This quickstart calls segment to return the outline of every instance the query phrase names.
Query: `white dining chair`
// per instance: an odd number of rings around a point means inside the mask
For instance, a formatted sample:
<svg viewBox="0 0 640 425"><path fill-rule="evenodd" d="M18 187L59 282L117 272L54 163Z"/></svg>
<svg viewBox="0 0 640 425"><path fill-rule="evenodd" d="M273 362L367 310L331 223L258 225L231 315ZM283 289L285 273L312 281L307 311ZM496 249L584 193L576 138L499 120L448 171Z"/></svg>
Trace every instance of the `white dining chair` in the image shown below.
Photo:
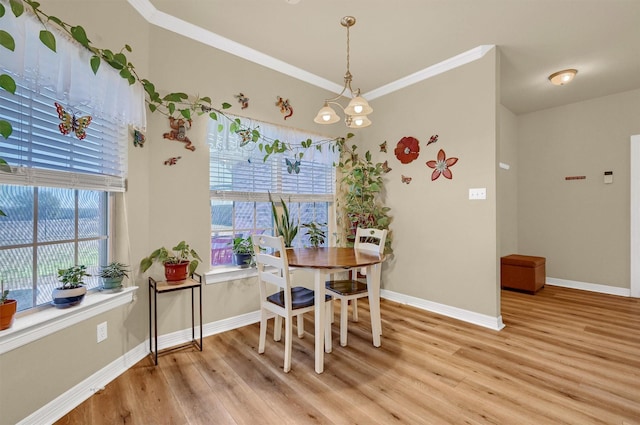
<svg viewBox="0 0 640 425"><path fill-rule="evenodd" d="M281 338L282 317L285 321L285 339L284 372L290 372L291 366L293 317L297 316L297 323L298 337L302 338L304 334L304 313L314 311L315 299L315 294L313 290L300 286L292 286L286 250L282 236L276 237L264 235L252 235L252 241L254 249L259 282L261 311L259 345L258 351L261 355L265 350L267 323L270 313L275 313L274 340L278 342ZM330 309L331 299L330 295L325 295L324 307L327 309L326 318L327 319L325 341L330 352L331 346ZM268 295L267 284L275 285L277 292Z"/></svg>
<svg viewBox="0 0 640 425"><path fill-rule="evenodd" d="M347 346L348 316L348 305L350 301L352 305L353 322L358 322L357 303L357 299L369 296L366 280L358 279L359 269L353 269L349 271L349 278L340 280L333 279L326 282L326 288L329 294L334 298L340 300L340 345ZM380 255L384 252L387 230L383 230L371 228L357 228L354 246L354 250L364 251Z"/></svg>

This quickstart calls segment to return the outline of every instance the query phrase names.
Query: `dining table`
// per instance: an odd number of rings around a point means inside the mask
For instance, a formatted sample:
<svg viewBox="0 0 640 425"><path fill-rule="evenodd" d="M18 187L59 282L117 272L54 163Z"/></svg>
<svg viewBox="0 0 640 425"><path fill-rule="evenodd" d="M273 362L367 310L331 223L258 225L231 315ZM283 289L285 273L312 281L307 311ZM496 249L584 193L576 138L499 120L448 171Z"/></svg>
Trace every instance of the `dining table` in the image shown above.
<svg viewBox="0 0 640 425"><path fill-rule="evenodd" d="M384 254L379 254L346 247L320 247L318 248L291 248L287 250L288 263L290 267L309 270L314 272L315 309L315 371L319 374L324 371L324 357L325 349L324 338L326 321L324 303L326 290L325 285L327 275L355 268L364 268L366 275L373 341L373 345L378 348L381 344L381 336L382 332L380 310L380 288L381 266L385 258ZM331 348L327 346L325 351L330 352Z"/></svg>

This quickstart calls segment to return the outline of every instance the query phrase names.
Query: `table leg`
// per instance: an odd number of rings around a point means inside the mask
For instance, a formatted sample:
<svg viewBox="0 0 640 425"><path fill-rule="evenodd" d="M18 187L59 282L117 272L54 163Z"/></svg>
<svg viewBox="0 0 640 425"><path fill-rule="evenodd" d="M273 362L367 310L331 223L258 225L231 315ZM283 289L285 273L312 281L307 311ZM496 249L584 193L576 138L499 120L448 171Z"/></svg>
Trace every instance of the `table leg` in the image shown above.
<svg viewBox="0 0 640 425"><path fill-rule="evenodd" d="M319 374L323 372L324 368L324 346L325 320L326 320L324 300L325 296L324 271L320 269L316 269L315 272L314 286L315 294L315 371Z"/></svg>
<svg viewBox="0 0 640 425"><path fill-rule="evenodd" d="M382 331L381 326L380 303L380 281L381 263L368 266L367 275L368 296L370 309L373 343L374 347L380 347L381 343L381 338L380 338Z"/></svg>

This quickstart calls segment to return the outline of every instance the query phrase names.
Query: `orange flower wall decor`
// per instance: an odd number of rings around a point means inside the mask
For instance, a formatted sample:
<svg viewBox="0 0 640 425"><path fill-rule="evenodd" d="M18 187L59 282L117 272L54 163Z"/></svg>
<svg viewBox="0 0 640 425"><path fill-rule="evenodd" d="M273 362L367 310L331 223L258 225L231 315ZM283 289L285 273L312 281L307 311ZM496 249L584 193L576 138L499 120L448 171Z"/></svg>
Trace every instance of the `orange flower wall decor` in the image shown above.
<svg viewBox="0 0 640 425"><path fill-rule="evenodd" d="M437 179L442 175L448 179L452 179L452 171L448 168L457 163L458 159L453 157L447 159L444 150L440 149L437 155L437 160L433 160L426 162L426 165L434 170L431 176L431 180L433 181Z"/></svg>
<svg viewBox="0 0 640 425"><path fill-rule="evenodd" d="M404 137L398 142L394 152L400 163L407 164L413 161L418 158L420 149L419 142L416 138L412 137Z"/></svg>

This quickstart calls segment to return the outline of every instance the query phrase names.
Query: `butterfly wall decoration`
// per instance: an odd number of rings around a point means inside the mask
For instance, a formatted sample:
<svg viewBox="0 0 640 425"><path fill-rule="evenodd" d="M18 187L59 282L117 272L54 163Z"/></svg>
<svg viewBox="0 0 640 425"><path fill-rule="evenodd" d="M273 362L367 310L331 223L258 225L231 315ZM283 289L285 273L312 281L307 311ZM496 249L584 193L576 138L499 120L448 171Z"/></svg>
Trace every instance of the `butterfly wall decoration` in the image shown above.
<svg viewBox="0 0 640 425"><path fill-rule="evenodd" d="M296 173L294 174L299 174L300 170L300 164L301 164L299 160L292 161L287 158L285 159L287 166L287 170L289 174Z"/></svg>
<svg viewBox="0 0 640 425"><path fill-rule="evenodd" d="M401 179L402 183L410 184L412 180L412 177L408 177L404 175L401 175Z"/></svg>
<svg viewBox="0 0 640 425"><path fill-rule="evenodd" d="M381 152L387 152L387 141L385 141L379 145L380 151Z"/></svg>
<svg viewBox="0 0 640 425"><path fill-rule="evenodd" d="M144 144L146 140L145 136L142 132L138 130L134 130L133 135L133 143L134 147L144 147Z"/></svg>
<svg viewBox="0 0 640 425"><path fill-rule="evenodd" d="M54 102L59 118L61 122L58 127L62 135L66 135L74 132L76 136L79 140L83 140L86 136L86 129L92 121L92 116L87 116L77 117L74 113L66 111L63 106L56 102Z"/></svg>
<svg viewBox="0 0 640 425"><path fill-rule="evenodd" d="M387 173L391 171L392 169L388 164L388 160L385 160L382 164L382 169L384 173Z"/></svg>

